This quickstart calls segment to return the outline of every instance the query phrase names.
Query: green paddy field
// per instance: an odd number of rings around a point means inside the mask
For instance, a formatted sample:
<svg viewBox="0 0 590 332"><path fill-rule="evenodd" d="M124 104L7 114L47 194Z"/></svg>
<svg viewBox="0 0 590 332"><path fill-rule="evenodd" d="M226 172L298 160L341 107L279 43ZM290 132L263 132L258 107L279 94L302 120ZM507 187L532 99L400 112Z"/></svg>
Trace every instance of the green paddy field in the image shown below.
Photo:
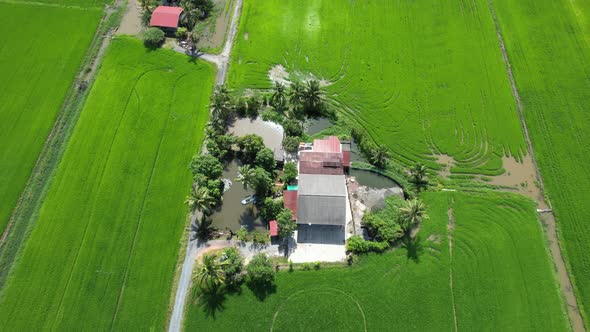
<svg viewBox="0 0 590 332"><path fill-rule="evenodd" d="M320 331L381 331L393 329L407 331L453 331L457 325L458 330L529 331L564 331L569 329L548 253L543 243L542 230L532 202L520 196L501 194L428 193L423 195L430 219L422 225L419 235L412 244L381 255L374 254L363 256L351 267L323 267L316 271L278 272L275 292L261 301L244 285L241 293L222 296L213 301L214 305L203 305L193 300L185 318L187 331L201 330L228 331L242 330L255 331ZM453 242L451 255L449 239Z"/></svg>
<svg viewBox="0 0 590 332"><path fill-rule="evenodd" d="M200 61L192 62L186 57L167 50L148 51L138 39L118 38L113 41L66 150L35 227L14 270L3 291L0 301L0 319L6 330L78 330L91 327L97 330L164 330L170 295L186 212L183 201L191 182L188 164L191 157L200 147L208 112L208 100L213 87L213 66Z"/></svg>

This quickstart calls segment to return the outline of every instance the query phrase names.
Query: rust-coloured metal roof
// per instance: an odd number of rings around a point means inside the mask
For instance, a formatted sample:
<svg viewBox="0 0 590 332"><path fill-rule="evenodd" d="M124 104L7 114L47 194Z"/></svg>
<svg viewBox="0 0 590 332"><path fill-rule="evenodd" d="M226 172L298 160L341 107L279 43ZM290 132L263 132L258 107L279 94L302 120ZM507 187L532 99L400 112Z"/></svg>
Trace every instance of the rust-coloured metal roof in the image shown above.
<svg viewBox="0 0 590 332"><path fill-rule="evenodd" d="M341 151L341 146L340 141L337 136L329 136L329 137L322 139L315 139L313 143L313 151L318 152L325 152L340 153Z"/></svg>
<svg viewBox="0 0 590 332"><path fill-rule="evenodd" d="M342 163L344 167L349 167L350 165L351 158L350 153L350 151L343 151L342 154L343 159Z"/></svg>
<svg viewBox="0 0 590 332"><path fill-rule="evenodd" d="M270 236L278 236L278 225L276 220L273 220L269 222L269 223Z"/></svg>
<svg viewBox="0 0 590 332"><path fill-rule="evenodd" d="M314 151L301 151L299 158L299 174L314 174L337 175L343 175L343 154L339 152L316 152L314 148Z"/></svg>
<svg viewBox="0 0 590 332"><path fill-rule="evenodd" d="M289 209L293 212L293 216L294 220L297 219L297 213L298 199L297 190L285 190L283 192L284 208L288 208Z"/></svg>
<svg viewBox="0 0 590 332"><path fill-rule="evenodd" d="M158 6L154 11L151 18L150 22L150 26L155 27L177 28L179 22L180 16L183 11L184 10L180 7L162 6Z"/></svg>

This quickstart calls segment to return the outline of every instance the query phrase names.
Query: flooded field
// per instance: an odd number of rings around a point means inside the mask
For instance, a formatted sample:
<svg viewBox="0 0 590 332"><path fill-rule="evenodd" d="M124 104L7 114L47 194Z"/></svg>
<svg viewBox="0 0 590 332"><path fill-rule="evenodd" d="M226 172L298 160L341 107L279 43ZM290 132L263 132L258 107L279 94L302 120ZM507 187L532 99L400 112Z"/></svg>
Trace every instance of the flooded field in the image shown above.
<svg viewBox="0 0 590 332"><path fill-rule="evenodd" d="M231 185L227 191L223 194L223 199L222 204L214 213L211 217L212 221L212 226L222 231L227 228L235 231L239 230L242 225L249 230L265 230L266 228L258 217L258 212L254 204L242 205L241 202L244 198L251 195L252 191L246 190L240 182L236 181L240 164L238 160L234 159L226 167L223 174L224 179L231 181Z"/></svg>
<svg viewBox="0 0 590 332"><path fill-rule="evenodd" d="M323 117L308 120L305 126L305 132L309 135L314 135L331 126L332 124L331 120L327 118Z"/></svg>
<svg viewBox="0 0 590 332"><path fill-rule="evenodd" d="M396 182L388 178L371 171L365 170L355 169L351 169L349 173L350 176L355 177L356 181L362 186L365 186L372 189L400 188L401 188Z"/></svg>

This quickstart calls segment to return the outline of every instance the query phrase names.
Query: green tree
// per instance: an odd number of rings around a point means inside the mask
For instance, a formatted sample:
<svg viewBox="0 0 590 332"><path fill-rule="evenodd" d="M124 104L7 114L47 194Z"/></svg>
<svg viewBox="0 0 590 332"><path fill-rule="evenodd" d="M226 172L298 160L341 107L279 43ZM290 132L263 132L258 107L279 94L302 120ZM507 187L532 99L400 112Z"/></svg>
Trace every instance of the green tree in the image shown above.
<svg viewBox="0 0 590 332"><path fill-rule="evenodd" d="M286 136L302 136L303 132L303 127L302 122L299 121L295 119L288 119L282 122L282 124L285 131Z"/></svg>
<svg viewBox="0 0 590 332"><path fill-rule="evenodd" d="M282 83L278 82L276 82L273 88L273 93L270 100L270 104L278 111L282 112L284 109L286 105L287 101L285 87Z"/></svg>
<svg viewBox="0 0 590 332"><path fill-rule="evenodd" d="M196 209L202 212L203 214L208 215L212 206L216 203L215 199L210 193L208 187L198 187L195 189L191 190L191 194L186 198L186 202L191 210L195 210Z"/></svg>
<svg viewBox="0 0 590 332"><path fill-rule="evenodd" d="M290 152L296 152L298 149L300 142L302 142L302 138L301 137L293 136L288 136L283 139L283 147L285 151Z"/></svg>
<svg viewBox="0 0 590 332"><path fill-rule="evenodd" d="M165 37L165 36L164 32L160 29L155 27L153 27L146 29L144 33L143 40L146 47L153 48L157 48L161 46L164 41Z"/></svg>
<svg viewBox="0 0 590 332"><path fill-rule="evenodd" d="M237 139L237 144L243 154L243 158L244 162L248 163L252 163L255 159L256 156L259 151L265 148L265 146L262 137L255 134L248 134L250 135L245 135Z"/></svg>
<svg viewBox="0 0 590 332"><path fill-rule="evenodd" d="M218 86L214 92L211 98L211 104L210 102L212 116L217 119L225 123L230 119L232 115L232 111L231 98L229 92L225 86Z"/></svg>
<svg viewBox="0 0 590 332"><path fill-rule="evenodd" d="M283 209L277 216L277 223L279 231L279 237L286 238L290 237L293 232L297 229L297 225L293 218L293 212L289 209Z"/></svg>
<svg viewBox="0 0 590 332"><path fill-rule="evenodd" d="M419 188L427 184L426 177L427 170L426 166L418 162L410 170L410 174L412 178L412 182Z"/></svg>
<svg viewBox="0 0 590 332"><path fill-rule="evenodd" d="M426 211L426 207L423 202L416 198L412 199L413 200L406 201L405 205L400 210L400 216L399 223L401 228L408 237L413 226L419 224L423 220L428 218Z"/></svg>
<svg viewBox="0 0 590 332"><path fill-rule="evenodd" d="M215 289L221 285L225 280L225 273L223 269L223 265L216 256L212 255L204 255L203 260L195 276L194 281L200 287L205 290Z"/></svg>
<svg viewBox="0 0 590 332"><path fill-rule="evenodd" d="M220 259L224 264L223 268L225 276L225 284L230 287L235 287L239 285L242 280L241 273L243 269L243 258L240 253L239 250L234 247L230 247L223 250Z"/></svg>
<svg viewBox="0 0 590 332"><path fill-rule="evenodd" d="M188 0L180 1L180 6L183 10L182 21L181 23L186 27L188 31L192 31L196 24L200 15L200 11L196 6L193 1Z"/></svg>
<svg viewBox="0 0 590 332"><path fill-rule="evenodd" d="M254 94L247 99L247 106L246 113L248 117L255 118L258 116L260 108L261 108L262 104L260 97L258 94Z"/></svg>
<svg viewBox="0 0 590 332"><path fill-rule="evenodd" d="M292 162L288 162L284 164L283 173L283 178L285 182L285 183L290 184L294 182L298 175L298 172L296 163Z"/></svg>
<svg viewBox="0 0 590 332"><path fill-rule="evenodd" d="M264 286L268 286L274 282L275 275L275 271L272 265L271 261L264 253L260 253L252 258L250 262L247 267L247 273L249 281L257 285Z"/></svg>
<svg viewBox="0 0 590 332"><path fill-rule="evenodd" d="M289 101L292 106L294 110L300 110L303 109L305 102L305 88L301 82L297 81L296 81L290 84ZM294 112L297 113L296 111Z"/></svg>
<svg viewBox="0 0 590 332"><path fill-rule="evenodd" d="M257 152L254 163L257 166L261 167L267 171L268 172L272 172L275 168L276 166L276 162L274 158L274 154L272 150L268 148L264 148Z"/></svg>
<svg viewBox="0 0 590 332"><path fill-rule="evenodd" d="M269 194L272 189L273 183L272 179L267 171L260 167L253 168L247 165L246 165L239 168L239 174L238 181L241 181L246 188L254 190L256 195L260 198L264 198Z"/></svg>
<svg viewBox="0 0 590 332"><path fill-rule="evenodd" d="M274 199L270 197L266 197L260 209L260 216L263 221L267 222L276 219L278 215L283 209L283 199Z"/></svg>
<svg viewBox="0 0 590 332"><path fill-rule="evenodd" d="M305 106L308 114L319 115L321 108L323 104L323 98L324 100L323 92L320 87L319 81L315 80L309 80L306 85L304 94L305 102Z"/></svg>
<svg viewBox="0 0 590 332"><path fill-rule="evenodd" d="M211 155L204 155L196 154L193 158L190 164L190 168L193 175L195 181L200 182L205 179L209 179L213 180L221 177L223 173L223 165L218 159Z"/></svg>
<svg viewBox="0 0 590 332"><path fill-rule="evenodd" d="M373 147L370 157L370 162L377 167L383 169L387 166L388 160L390 156L390 153L388 148L384 145L377 145L374 149Z"/></svg>

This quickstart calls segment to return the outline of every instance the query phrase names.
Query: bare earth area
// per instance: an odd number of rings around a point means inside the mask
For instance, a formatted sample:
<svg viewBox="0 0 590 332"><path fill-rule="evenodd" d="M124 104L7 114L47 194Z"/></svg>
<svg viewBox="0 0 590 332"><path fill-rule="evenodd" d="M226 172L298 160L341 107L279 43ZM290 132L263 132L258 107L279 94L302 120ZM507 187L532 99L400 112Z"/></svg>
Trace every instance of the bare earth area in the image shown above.
<svg viewBox="0 0 590 332"><path fill-rule="evenodd" d="M511 191L514 191L531 198L536 201L539 209L548 209L549 207L545 201L541 190L538 186L538 182L536 179L535 166L530 154L523 158L523 162L518 162L512 157L503 157L503 166L506 171L504 174L493 177L489 184L505 187L512 187Z"/></svg>
<svg viewBox="0 0 590 332"><path fill-rule="evenodd" d="M137 35L142 31L141 18L140 19L141 11L140 6L137 0L129 0L127 4L127 8L125 12L120 25L116 33L116 34Z"/></svg>

